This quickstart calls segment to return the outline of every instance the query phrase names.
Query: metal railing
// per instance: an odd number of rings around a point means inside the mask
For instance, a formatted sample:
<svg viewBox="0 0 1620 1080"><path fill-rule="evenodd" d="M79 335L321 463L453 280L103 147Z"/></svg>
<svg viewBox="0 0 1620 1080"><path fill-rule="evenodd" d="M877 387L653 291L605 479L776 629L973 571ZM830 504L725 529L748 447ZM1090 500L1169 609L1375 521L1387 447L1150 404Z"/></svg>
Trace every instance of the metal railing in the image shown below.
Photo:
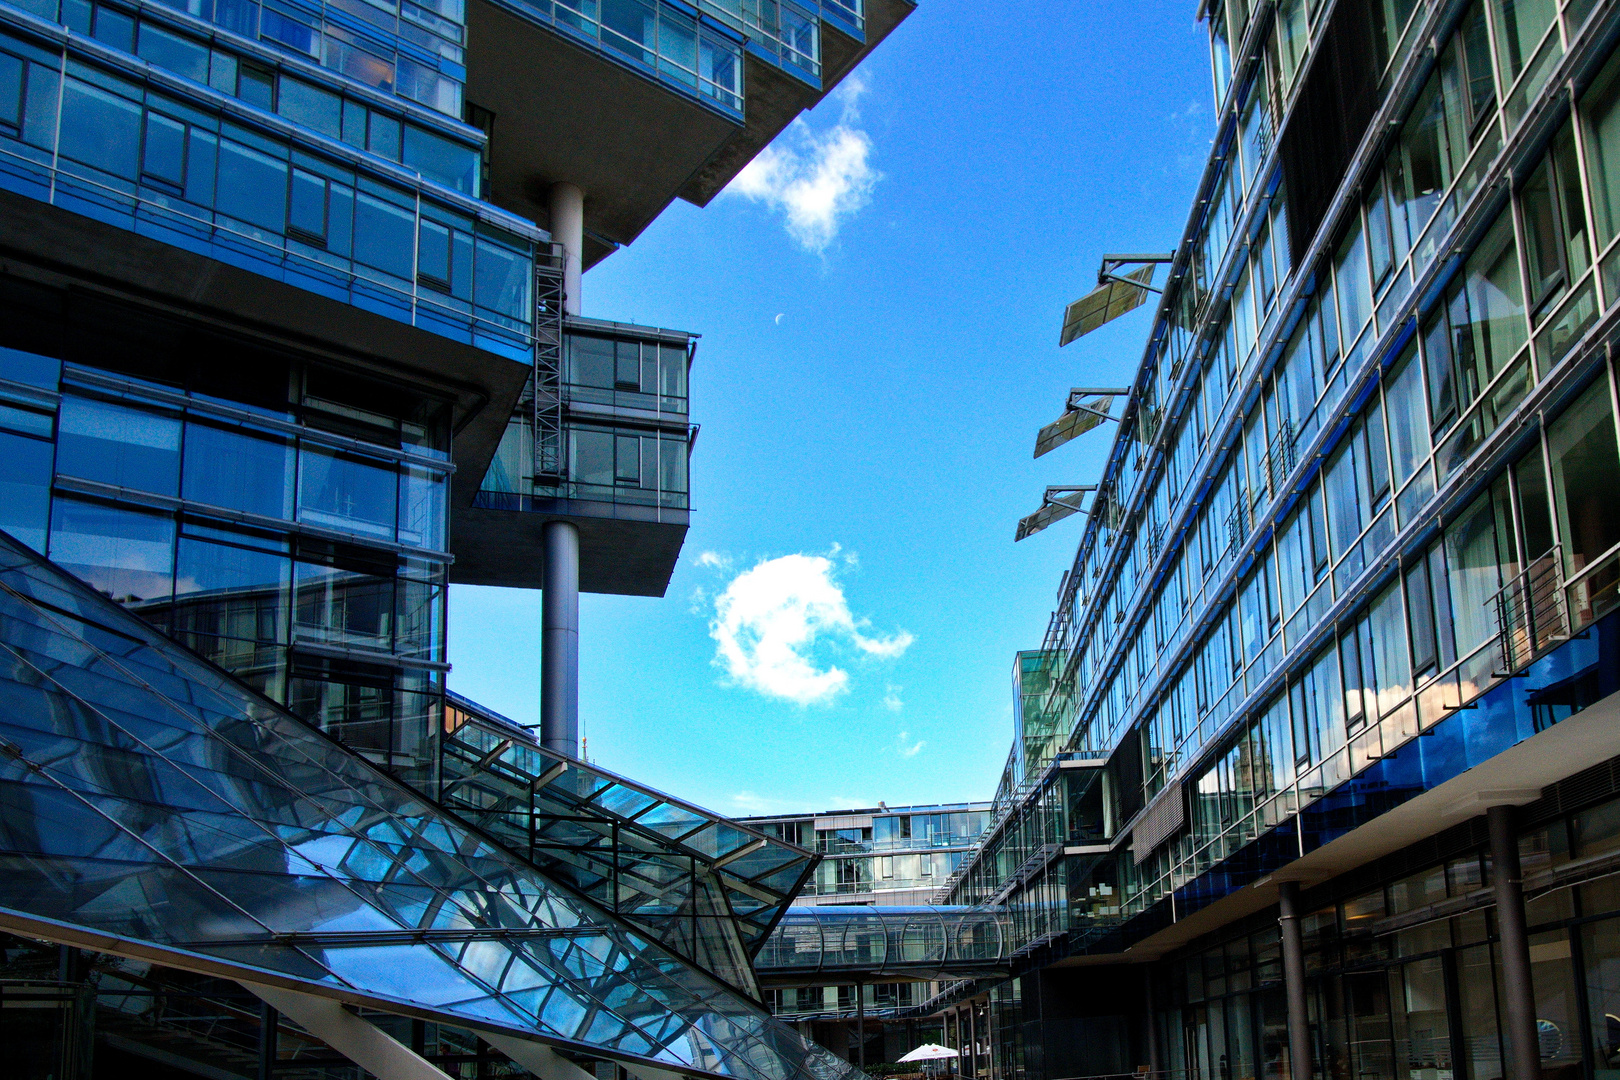
<svg viewBox="0 0 1620 1080"><path fill-rule="evenodd" d="M1570 625L1562 572L1562 545L1555 545L1552 549L1528 564L1522 572L1509 580L1489 601L1495 611L1505 672L1513 673L1528 665L1538 654L1569 637Z"/></svg>

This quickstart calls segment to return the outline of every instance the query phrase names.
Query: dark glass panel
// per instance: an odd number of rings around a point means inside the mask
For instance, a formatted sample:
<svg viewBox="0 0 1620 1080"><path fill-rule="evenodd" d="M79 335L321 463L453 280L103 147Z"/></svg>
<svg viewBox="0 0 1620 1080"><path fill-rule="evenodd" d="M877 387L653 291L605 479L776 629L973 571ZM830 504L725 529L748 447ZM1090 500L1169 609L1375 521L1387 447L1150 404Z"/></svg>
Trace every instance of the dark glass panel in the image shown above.
<svg viewBox="0 0 1620 1080"><path fill-rule="evenodd" d="M305 445L300 454L300 475L299 520L335 529L392 539L394 535L397 506L397 473L392 463L356 454Z"/></svg>
<svg viewBox="0 0 1620 1080"><path fill-rule="evenodd" d="M105 401L69 396L63 398L60 412L57 469L60 474L163 495L178 495L181 423L177 417Z"/></svg>
<svg viewBox="0 0 1620 1080"><path fill-rule="evenodd" d="M391 648L395 602L393 577L350 571L334 566L318 565L299 561L295 571L295 624L299 638L341 645L356 645L387 650Z"/></svg>
<svg viewBox="0 0 1620 1080"><path fill-rule="evenodd" d="M178 543L176 561L174 631L195 648L191 638L225 638L262 642L286 641L286 608L292 561L284 554L182 536Z"/></svg>
<svg viewBox="0 0 1620 1080"><path fill-rule="evenodd" d="M354 242L354 257L359 261L402 279L414 280L413 265L415 232L414 216L411 211L374 196L361 192L356 195Z"/></svg>
<svg viewBox="0 0 1620 1080"><path fill-rule="evenodd" d="M280 78L276 111L294 122L334 138L342 135L342 100L339 95L284 75Z"/></svg>
<svg viewBox="0 0 1620 1080"><path fill-rule="evenodd" d="M58 496L53 506L49 557L105 595L163 623L172 589L175 522L167 515L125 509Z"/></svg>
<svg viewBox="0 0 1620 1080"><path fill-rule="evenodd" d="M480 157L477 151L408 124L404 126L403 163L419 172L424 176L455 190L471 195L476 194Z"/></svg>
<svg viewBox="0 0 1620 1080"><path fill-rule="evenodd" d="M146 118L146 138L143 155L142 173L146 179L160 181L176 188L183 188L185 184L186 125L151 111Z"/></svg>
<svg viewBox="0 0 1620 1080"><path fill-rule="evenodd" d="M293 172L289 205L288 227L298 238L321 245L326 244L328 225L327 219L329 182L326 178L294 168Z"/></svg>
<svg viewBox="0 0 1620 1080"><path fill-rule="evenodd" d="M63 89L60 152L65 156L128 180L136 179L140 153L141 105L101 88L74 78L67 78Z"/></svg>
<svg viewBox="0 0 1620 1080"><path fill-rule="evenodd" d="M285 228L288 181L287 163L228 139L221 139L219 146L219 180L216 206L220 212L280 234Z"/></svg>
<svg viewBox="0 0 1620 1080"><path fill-rule="evenodd" d="M7 466L0 474L0 529L42 554L46 547L46 536L50 515L50 492L53 452L50 442L0 432L0 459Z"/></svg>
<svg viewBox="0 0 1620 1080"><path fill-rule="evenodd" d="M142 21L139 30L137 51L141 58L199 83L208 83L209 49L201 43L172 32L149 21Z"/></svg>

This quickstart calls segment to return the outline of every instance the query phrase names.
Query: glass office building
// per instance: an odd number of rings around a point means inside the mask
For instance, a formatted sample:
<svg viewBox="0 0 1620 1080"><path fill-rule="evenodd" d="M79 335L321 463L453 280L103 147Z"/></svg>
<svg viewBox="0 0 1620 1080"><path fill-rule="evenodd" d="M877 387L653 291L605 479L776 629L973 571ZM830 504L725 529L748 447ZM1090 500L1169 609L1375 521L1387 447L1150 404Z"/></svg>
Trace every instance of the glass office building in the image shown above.
<svg viewBox="0 0 1620 1080"><path fill-rule="evenodd" d="M967 1074L1007 1080L1149 1072L1194 1080L1516 1080L1612 1076L1620 1049L1620 756L1620 472L1614 344L1619 326L1620 7L1591 0L1209 0L1198 13L1209 28L1219 128L1105 467L1043 642L1017 659L1018 736L985 835L935 902L1001 909L1015 939L1011 974L958 979L918 1011L939 1016Z"/></svg>
<svg viewBox="0 0 1620 1080"><path fill-rule="evenodd" d="M802 110L818 101L912 10L910 0L345 0L0 0L0 517L6 694L0 860L0 1034L26 1080L134 1076L418 1077L429 1062L459 1077L712 1074L834 1079L847 1071L765 1012L750 963L817 856L612 775L447 691L446 590L451 582L539 587L547 527L575 530L574 590L662 596L689 524L693 334L587 316L579 274L634 238L676 197L703 205Z"/></svg>

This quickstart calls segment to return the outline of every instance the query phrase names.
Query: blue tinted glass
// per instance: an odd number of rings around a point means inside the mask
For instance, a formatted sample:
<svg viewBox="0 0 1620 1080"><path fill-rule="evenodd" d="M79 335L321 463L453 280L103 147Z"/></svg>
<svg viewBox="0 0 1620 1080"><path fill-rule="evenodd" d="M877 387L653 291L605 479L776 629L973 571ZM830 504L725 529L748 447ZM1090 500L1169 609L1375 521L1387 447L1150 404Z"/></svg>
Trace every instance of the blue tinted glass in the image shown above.
<svg viewBox="0 0 1620 1080"><path fill-rule="evenodd" d="M100 88L70 77L63 88L61 139L61 154L126 179L135 179L139 155L141 119L141 109L139 105Z"/></svg>
<svg viewBox="0 0 1620 1080"><path fill-rule="evenodd" d="M298 520L341 530L386 538L394 537L398 477L391 463L354 454L307 446L301 452Z"/></svg>
<svg viewBox="0 0 1620 1080"><path fill-rule="evenodd" d="M444 226L428 220L423 220L420 226L418 260L418 269L420 274L437 282L448 285L450 281L450 230Z"/></svg>
<svg viewBox="0 0 1620 1080"><path fill-rule="evenodd" d="M216 8L215 21L225 28L250 37L257 37L257 29L259 5L251 0L216 0Z"/></svg>
<svg viewBox="0 0 1620 1080"><path fill-rule="evenodd" d="M77 33L90 34L93 8L89 0L61 0L61 22ZM50 6L47 0L43 6Z"/></svg>
<svg viewBox="0 0 1620 1080"><path fill-rule="evenodd" d="M364 150L366 143L367 109L358 103L345 99L343 107L341 140Z"/></svg>
<svg viewBox="0 0 1620 1080"><path fill-rule="evenodd" d="M219 147L219 178L217 208L228 215L279 233L286 227L287 163L227 139L221 139Z"/></svg>
<svg viewBox="0 0 1620 1080"><path fill-rule="evenodd" d="M400 159L401 123L398 119L373 112L370 117L368 148L372 152L387 159L396 161Z"/></svg>
<svg viewBox="0 0 1620 1080"><path fill-rule="evenodd" d="M0 346L0 379L41 387L54 391L58 388L61 364L58 359Z"/></svg>
<svg viewBox="0 0 1620 1080"><path fill-rule="evenodd" d="M286 639L284 612L291 573L291 560L283 555L183 537L178 542L176 558L174 628L177 633L281 643Z"/></svg>
<svg viewBox="0 0 1620 1080"><path fill-rule="evenodd" d="M294 455L289 439L192 421L186 424L182 495L186 499L270 517L290 518Z"/></svg>
<svg viewBox="0 0 1620 1080"><path fill-rule="evenodd" d="M49 557L111 599L136 607L167 602L171 591L174 536L173 518L165 515L122 509L58 496L53 505Z"/></svg>
<svg viewBox="0 0 1620 1080"><path fill-rule="evenodd" d="M295 122L335 138L342 134L342 99L335 93L284 76L280 79L277 107L279 113Z"/></svg>
<svg viewBox="0 0 1620 1080"><path fill-rule="evenodd" d="M440 473L408 466L403 468L400 495L399 538L401 542L433 550L444 549L446 487L448 478Z"/></svg>
<svg viewBox="0 0 1620 1080"><path fill-rule="evenodd" d="M97 400L68 396L63 399L60 414L57 469L60 474L163 495L178 494L180 423L177 418Z"/></svg>
<svg viewBox="0 0 1620 1080"><path fill-rule="evenodd" d="M412 263L414 252L414 216L410 211L364 193L358 193L355 211L354 256L357 260L406 280L413 280Z"/></svg>
<svg viewBox="0 0 1620 1080"><path fill-rule="evenodd" d="M296 566L295 595L295 618L299 639L391 649L395 583L393 578L345 571L331 567L300 562Z"/></svg>
<svg viewBox="0 0 1620 1080"><path fill-rule="evenodd" d="M411 125L406 125L404 129L403 162L428 178L465 193L476 194L479 157L477 151L421 130Z"/></svg>
<svg viewBox="0 0 1620 1080"><path fill-rule="evenodd" d="M237 96L248 103L268 111L273 110L274 96L274 74L260 69L244 65L239 68L237 88Z"/></svg>
<svg viewBox="0 0 1620 1080"><path fill-rule="evenodd" d="M99 40L128 54L134 52L134 40L135 22L132 17L116 10L99 5L95 11L93 35Z"/></svg>
<svg viewBox="0 0 1620 1080"><path fill-rule="evenodd" d="M20 128L22 117L23 85L24 63L21 59L5 53L0 53L0 123L13 128Z"/></svg>
<svg viewBox="0 0 1620 1080"><path fill-rule="evenodd" d="M184 124L156 113L147 113L147 129L142 171L145 176L166 182L178 188L184 187L185 171L186 128Z"/></svg>
<svg viewBox="0 0 1620 1080"><path fill-rule="evenodd" d="M527 259L515 252L480 238L477 242L475 300L477 304L516 319L527 318L528 284L530 265Z"/></svg>
<svg viewBox="0 0 1620 1080"><path fill-rule="evenodd" d="M290 227L300 233L305 238L324 242L327 234L327 201L328 181L324 178L294 168L288 222Z"/></svg>
<svg viewBox="0 0 1620 1080"><path fill-rule="evenodd" d="M217 155L218 139L215 135L192 127L189 133L189 150L185 198L202 206L209 206L213 204L214 185Z"/></svg>
<svg viewBox="0 0 1620 1080"><path fill-rule="evenodd" d="M0 432L0 458L7 466L0 473L0 529L32 548L43 553L50 509L50 485L52 473L52 446L48 442Z"/></svg>
<svg viewBox="0 0 1620 1080"><path fill-rule="evenodd" d="M142 58L182 76L204 84L208 81L209 53L206 46L148 22L141 22L137 52Z"/></svg>

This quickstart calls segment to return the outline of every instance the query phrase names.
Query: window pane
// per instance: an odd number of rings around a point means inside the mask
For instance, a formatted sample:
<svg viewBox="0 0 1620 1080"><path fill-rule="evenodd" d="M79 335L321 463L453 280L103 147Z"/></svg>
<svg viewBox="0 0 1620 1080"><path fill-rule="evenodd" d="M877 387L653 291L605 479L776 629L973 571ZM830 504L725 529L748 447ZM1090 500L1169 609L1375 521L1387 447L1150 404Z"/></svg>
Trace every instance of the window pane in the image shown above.
<svg viewBox="0 0 1620 1080"><path fill-rule="evenodd" d="M50 487L52 475L52 446L49 442L0 432L0 459L6 462L6 469L0 473L0 529L37 552L44 553L50 512Z"/></svg>
<svg viewBox="0 0 1620 1080"><path fill-rule="evenodd" d="M1566 575L1575 575L1620 541L1620 503L1614 496L1620 489L1620 466L1607 380L1600 377L1571 407L1549 426L1547 436L1559 533L1563 543Z"/></svg>
<svg viewBox="0 0 1620 1080"><path fill-rule="evenodd" d="M275 518L291 518L292 511L293 448L289 440L261 433L191 421L187 422L182 492L186 499Z"/></svg>
<svg viewBox="0 0 1620 1080"><path fill-rule="evenodd" d="M615 375L614 342L605 339L572 335L569 339L569 353L571 361L570 382L575 384L606 389L612 388Z"/></svg>
<svg viewBox="0 0 1620 1080"><path fill-rule="evenodd" d="M610 432L589 430L576 430L572 435L573 459L570 466L571 477L582 484L612 485L614 481L614 455L613 436Z"/></svg>
<svg viewBox="0 0 1620 1080"><path fill-rule="evenodd" d="M220 212L257 226L279 233L285 229L288 180L287 163L227 139L221 139L219 147L219 180L216 206Z"/></svg>
<svg viewBox="0 0 1620 1080"><path fill-rule="evenodd" d="M342 645L356 645L391 649L395 599L393 578L300 561L295 567L295 630L297 638Z"/></svg>
<svg viewBox="0 0 1620 1080"><path fill-rule="evenodd" d="M393 539L397 504L397 475L391 463L350 453L306 446L300 454L300 475L299 520L352 532Z"/></svg>
<svg viewBox="0 0 1620 1080"><path fill-rule="evenodd" d="M168 70L200 83L208 82L209 54L207 47L190 39L170 32L152 23L143 20L139 28L137 52L140 57Z"/></svg>
<svg viewBox="0 0 1620 1080"><path fill-rule="evenodd" d="M60 412L57 469L61 474L164 495L178 495L181 425L177 417L134 409L108 402L68 396L64 398Z"/></svg>
<svg viewBox="0 0 1620 1080"><path fill-rule="evenodd" d="M145 176L171 184L176 187L183 187L185 182L186 127L179 122L156 113L148 113L146 125L146 137L142 171Z"/></svg>
<svg viewBox="0 0 1620 1080"><path fill-rule="evenodd" d="M443 550L445 540L445 499L447 479L443 474L421 468L406 466L401 470L399 538L401 542L428 549Z"/></svg>
<svg viewBox="0 0 1620 1080"><path fill-rule="evenodd" d="M288 224L290 228L300 234L302 239L324 243L327 235L328 182L325 178L297 169L293 169Z"/></svg>
<svg viewBox="0 0 1620 1080"><path fill-rule="evenodd" d="M1411 476L1430 449L1429 431L1424 408L1421 364L1417 361L1415 346L1408 346L1407 354L1387 382L1385 401L1388 413L1391 452L1396 487L1400 486Z"/></svg>
<svg viewBox="0 0 1620 1080"><path fill-rule="evenodd" d="M1599 244L1607 244L1620 230L1620 53L1607 64L1607 69L1582 100L1582 110L1588 125L1586 147L1591 195Z"/></svg>
<svg viewBox="0 0 1620 1080"><path fill-rule="evenodd" d="M285 610L291 573L291 560L283 554L183 537L178 541L174 627L176 634L193 635L200 644L186 643L207 653L213 638L266 642L286 641Z"/></svg>
<svg viewBox="0 0 1620 1080"><path fill-rule="evenodd" d="M277 112L295 122L334 138L340 137L342 132L342 99L336 94L282 75L279 84Z"/></svg>
<svg viewBox="0 0 1620 1080"><path fill-rule="evenodd" d="M354 242L354 256L357 260L404 280L414 280L413 266L415 231L414 215L410 211L360 191L356 196Z"/></svg>
<svg viewBox="0 0 1620 1080"><path fill-rule="evenodd" d="M60 137L60 150L63 155L123 178L135 180L139 156L141 121L141 107L136 103L97 87L70 77L63 88L63 112Z"/></svg>
<svg viewBox="0 0 1620 1080"><path fill-rule="evenodd" d="M616 436L616 468L615 479L620 483L639 486L641 474L640 465L639 439L634 436Z"/></svg>
<svg viewBox="0 0 1620 1080"><path fill-rule="evenodd" d="M1386 715L1411 694L1411 672L1408 654L1407 632L1400 589L1392 583L1373 603L1370 615L1370 627L1377 681L1377 698L1379 715Z"/></svg>
<svg viewBox="0 0 1620 1080"><path fill-rule="evenodd" d="M428 133L411 125L404 125L403 163L430 179L467 194L475 194L480 161L478 152L474 149Z"/></svg>
<svg viewBox="0 0 1620 1080"><path fill-rule="evenodd" d="M1502 585L1498 559L1495 519L1489 492L1481 495L1460 518L1446 529L1448 576L1456 646L1459 656L1470 654L1498 631L1491 601Z"/></svg>
<svg viewBox="0 0 1620 1080"><path fill-rule="evenodd" d="M174 524L171 516L116 508L59 496L54 503L49 552L50 558L110 598L162 623L172 590Z"/></svg>
<svg viewBox="0 0 1620 1080"><path fill-rule="evenodd" d="M515 319L528 320L530 261L518 253L480 238L477 242L475 270L475 301L478 305Z"/></svg>

